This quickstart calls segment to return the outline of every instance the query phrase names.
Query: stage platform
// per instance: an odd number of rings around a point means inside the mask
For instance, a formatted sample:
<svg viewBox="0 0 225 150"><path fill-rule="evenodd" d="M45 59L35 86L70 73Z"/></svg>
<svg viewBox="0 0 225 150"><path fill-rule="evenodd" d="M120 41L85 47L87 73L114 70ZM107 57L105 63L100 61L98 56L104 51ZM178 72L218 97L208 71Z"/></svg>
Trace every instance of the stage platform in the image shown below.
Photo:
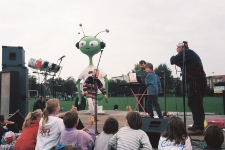
<svg viewBox="0 0 225 150"><path fill-rule="evenodd" d="M105 120L109 117L113 117L117 119L119 123L119 128L125 126L126 117L127 111L109 110L105 110L104 109L105 113L104 115L99 115L97 116L99 121L97 121L97 131L100 133L103 129L103 125ZM87 127L87 121L89 116L90 118L90 114L86 114L87 110L83 110L81 111L77 111L78 113L78 115L85 127L86 125ZM225 119L225 115L218 115L211 113L206 113L205 117L206 119L207 120L211 118ZM190 112L186 113L186 127L188 127L188 125L192 124L192 116ZM174 112L174 114L175 114L183 120L184 120L184 113L182 112ZM204 137L202 136L191 136L192 139L203 140ZM225 148L225 141L223 145ZM94 124L94 130L95 128L95 122ZM154 112L154 113L156 116L156 112ZM225 132L223 132L224 134L225 136Z"/></svg>

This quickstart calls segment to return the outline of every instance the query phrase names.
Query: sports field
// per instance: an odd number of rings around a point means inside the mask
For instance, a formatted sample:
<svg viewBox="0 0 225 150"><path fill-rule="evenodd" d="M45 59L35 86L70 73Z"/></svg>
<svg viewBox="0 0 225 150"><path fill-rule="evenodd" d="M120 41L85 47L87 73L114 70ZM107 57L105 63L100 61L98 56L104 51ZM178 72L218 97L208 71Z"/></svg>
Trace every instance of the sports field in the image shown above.
<svg viewBox="0 0 225 150"><path fill-rule="evenodd" d="M104 110L112 110L114 109L114 105L117 104L118 106L118 110L125 110L127 105L131 106L132 109L134 109L137 103L136 99L133 97L109 97L109 103L105 103L104 99L103 102L103 106ZM205 97L204 100L204 108L206 113L210 113L223 114L223 101L222 97ZM166 110L169 112L183 112L183 98L181 97L166 97ZM74 105L74 100L68 101L63 101L61 98L60 102L61 108L63 108L62 112L63 111L67 111L70 110L71 106ZM165 102L164 97L159 97L159 103L163 112L165 111ZM34 110L33 109L33 103L35 102L34 98L31 98L29 102L30 102L30 111ZM188 106L187 105L187 98L185 99L186 103L186 112L190 112L190 110ZM86 110L87 108L89 106L86 106Z"/></svg>

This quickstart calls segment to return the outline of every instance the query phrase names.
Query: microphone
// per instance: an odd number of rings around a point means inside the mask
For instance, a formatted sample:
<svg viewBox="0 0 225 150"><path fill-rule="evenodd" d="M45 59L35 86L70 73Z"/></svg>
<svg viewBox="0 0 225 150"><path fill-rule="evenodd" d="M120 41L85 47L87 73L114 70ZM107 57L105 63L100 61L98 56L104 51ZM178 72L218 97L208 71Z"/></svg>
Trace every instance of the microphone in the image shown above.
<svg viewBox="0 0 225 150"><path fill-rule="evenodd" d="M66 55L62 56L62 57L57 60L59 60L67 56L64 56Z"/></svg>

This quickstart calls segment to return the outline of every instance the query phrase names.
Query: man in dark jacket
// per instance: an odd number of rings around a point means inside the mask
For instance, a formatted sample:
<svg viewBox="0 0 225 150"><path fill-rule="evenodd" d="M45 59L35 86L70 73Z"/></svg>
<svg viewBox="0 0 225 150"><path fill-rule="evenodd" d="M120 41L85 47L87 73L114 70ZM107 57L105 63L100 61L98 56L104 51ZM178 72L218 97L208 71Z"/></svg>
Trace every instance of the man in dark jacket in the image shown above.
<svg viewBox="0 0 225 150"><path fill-rule="evenodd" d="M141 83L145 83L145 79L148 73L145 71L145 67L146 63L144 60L141 60L139 63L140 68L137 72L137 74L136 72L137 76L141 82ZM140 102L139 108L139 112L143 112L142 108L141 107L142 105L143 107L145 110L146 113L147 111L147 96L143 96ZM143 94L146 89L145 85L144 87L139 87L138 90L138 94ZM139 96L138 98L140 101L141 96ZM146 91L145 94L147 93Z"/></svg>
<svg viewBox="0 0 225 150"><path fill-rule="evenodd" d="M44 109L46 106L47 101L49 100L49 96L47 95L46 94L45 99L42 103L42 108Z"/></svg>
<svg viewBox="0 0 225 150"><path fill-rule="evenodd" d="M42 96L39 95L36 101L33 106L33 111L35 111L37 109L41 109L43 112L43 105L42 100Z"/></svg>
<svg viewBox="0 0 225 150"><path fill-rule="evenodd" d="M178 43L177 48L177 52L179 53L175 56L172 56L170 60L170 61L172 65L174 64L182 68L183 68L183 61L185 61L186 66L184 71L186 74L185 73L186 82L188 86L188 96L187 94L188 100L188 105L192 113L193 117L193 123L192 127L189 127L188 130L190 130L189 134L192 135L199 135L203 134L205 117L203 105L203 98L206 90L207 84L206 78L202 63L200 58L193 50L189 49L187 45L185 45L182 43ZM183 60L183 56L185 56L185 60Z"/></svg>

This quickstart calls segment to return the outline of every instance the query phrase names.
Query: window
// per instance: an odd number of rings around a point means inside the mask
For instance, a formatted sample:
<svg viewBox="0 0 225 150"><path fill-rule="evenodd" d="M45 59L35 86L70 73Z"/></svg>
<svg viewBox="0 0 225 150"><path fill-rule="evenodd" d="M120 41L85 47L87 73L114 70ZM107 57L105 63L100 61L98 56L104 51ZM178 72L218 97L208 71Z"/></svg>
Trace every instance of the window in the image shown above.
<svg viewBox="0 0 225 150"><path fill-rule="evenodd" d="M220 79L217 79L217 82L222 82L222 78L218 78Z"/></svg>

